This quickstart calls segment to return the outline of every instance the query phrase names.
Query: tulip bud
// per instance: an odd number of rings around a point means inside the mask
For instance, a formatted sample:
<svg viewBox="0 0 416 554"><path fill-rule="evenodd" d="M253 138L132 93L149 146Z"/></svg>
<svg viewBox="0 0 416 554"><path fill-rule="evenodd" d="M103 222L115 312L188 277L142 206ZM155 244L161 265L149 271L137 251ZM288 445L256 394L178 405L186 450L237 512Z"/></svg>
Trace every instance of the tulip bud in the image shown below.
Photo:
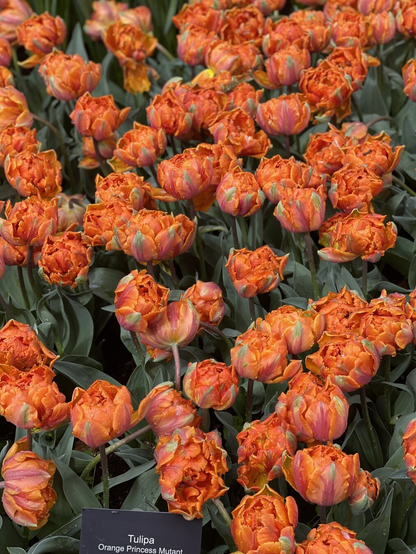
<svg viewBox="0 0 416 554"><path fill-rule="evenodd" d="M167 382L156 386L150 392L140 403L137 414L139 421L146 417L146 420L157 437L163 437L171 435L174 431L188 426L199 427L202 421L201 417L197 416L196 408L191 401L183 398L182 394L173 388L173 383Z"/></svg>
<svg viewBox="0 0 416 554"><path fill-rule="evenodd" d="M8 156L5 161L5 175L8 182L22 196L37 196L41 198L52 198L62 190L62 167L54 150L49 150L37 153L28 151L24 151L13 156Z"/></svg>
<svg viewBox="0 0 416 554"><path fill-rule="evenodd" d="M183 380L183 388L186 395L201 408L206 409L212 408L215 410L226 410L232 406L237 396L239 389L239 380L235 369L232 365L228 366L223 363L217 362L213 359L195 363L189 365Z"/></svg>
<svg viewBox="0 0 416 554"><path fill-rule="evenodd" d="M252 118L256 117L257 110L263 91L261 90L256 90L251 84L244 82L238 84L232 91L227 94L228 102L226 109L231 110L237 107L242 109L249 114Z"/></svg>
<svg viewBox="0 0 416 554"><path fill-rule="evenodd" d="M380 482L378 478L372 478L371 474L367 471L360 469L354 490L349 498L349 502L352 513L356 515L365 511L371 507L379 496L380 488Z"/></svg>
<svg viewBox="0 0 416 554"><path fill-rule="evenodd" d="M262 48L265 56L270 57L281 49L291 44L295 44L300 47L304 46L306 35L305 31L300 24L291 17L283 17L275 23L270 19L266 20L262 44Z"/></svg>
<svg viewBox="0 0 416 554"><path fill-rule="evenodd" d="M58 202L58 221L57 232L66 231L71 225L75 224L82 227L83 219L87 204L86 198L80 194L69 196L63 193L59 193L57 196Z"/></svg>
<svg viewBox="0 0 416 554"><path fill-rule="evenodd" d="M191 5L186 3L177 14L172 17L172 22L179 31L189 24L192 24L210 31L217 31L222 16L221 12L213 7L200 4L201 3L194 3ZM225 9L225 6L219 6L220 9Z"/></svg>
<svg viewBox="0 0 416 554"><path fill-rule="evenodd" d="M3 128L0 132L0 166L4 167L5 160L7 156L14 156L24 151L31 153L35 153L39 151L41 146L36 137L36 129L30 129L29 127L21 126L15 126L11 124Z"/></svg>
<svg viewBox="0 0 416 554"><path fill-rule="evenodd" d="M152 55L156 47L158 40L150 33L146 33L141 30L139 26L132 24L124 23L120 19L107 28L103 34L103 41L108 50L113 53L118 60L121 66L132 67L136 66L145 60L145 58Z"/></svg>
<svg viewBox="0 0 416 554"><path fill-rule="evenodd" d="M282 469L286 479L293 488L307 501L322 506L330 506L338 504L351 496L357 480L360 467L359 454L348 455L343 452L339 446L330 446L320 445L302 450L298 450L293 457L286 453L283 454L283 462Z"/></svg>
<svg viewBox="0 0 416 554"><path fill-rule="evenodd" d="M393 39L396 32L396 23L394 13L385 11L381 13L372 13L368 15L369 27L369 40L370 44L375 45L387 44Z"/></svg>
<svg viewBox="0 0 416 554"><path fill-rule="evenodd" d="M221 71L228 71L233 75L239 76L245 74L261 65L262 61L262 57L258 49L253 43L249 42L241 44L232 44L222 40L218 39L210 42L206 50L205 59L205 65L217 73Z"/></svg>
<svg viewBox="0 0 416 554"><path fill-rule="evenodd" d="M73 391L72 402L71 421L74 436L81 440L91 448L96 448L126 432L132 425L132 415L133 411L130 393L125 386L115 386L103 380L97 380L86 390L78 387Z"/></svg>
<svg viewBox="0 0 416 554"><path fill-rule="evenodd" d="M357 46L363 48L367 45L368 37L367 32L366 19L364 15L353 10L349 10L347 11L340 11L336 12L331 22L331 40L338 46L346 47Z"/></svg>
<svg viewBox="0 0 416 554"><path fill-rule="evenodd" d="M316 189L304 188L306 189L287 189L282 191L280 200L274 211L274 214L284 228L293 233L306 233L320 228L323 223L325 218L326 198L326 188L322 185Z"/></svg>
<svg viewBox="0 0 416 554"><path fill-rule="evenodd" d="M298 82L302 72L310 67L311 61L309 51L305 48L300 48L297 44L293 44L281 49L265 62L267 77L273 88L285 86L292 86Z"/></svg>
<svg viewBox="0 0 416 554"><path fill-rule="evenodd" d="M311 52L320 52L326 49L330 40L330 31L324 14L322 11L310 10L298 10L293 12L292 12L289 18L299 24L304 33L303 40L303 45ZM300 3L306 4L309 1L307 0Z"/></svg>
<svg viewBox="0 0 416 554"><path fill-rule="evenodd" d="M203 64L207 48L216 35L214 31L209 32L204 28L191 24L183 28L182 32L177 37L178 46L177 50L178 56L183 62L193 67L199 64Z"/></svg>
<svg viewBox="0 0 416 554"><path fill-rule="evenodd" d="M242 171L239 167L231 172L225 174L216 192L216 196L219 206L222 211L235 217L240 216L247 217L254 214L260 210L263 204L265 198L264 194L261 190L257 181L252 173Z"/></svg>
<svg viewBox="0 0 416 554"><path fill-rule="evenodd" d="M34 530L39 529L47 523L49 516L49 512L56 502L57 497L56 493L52 488L53 477L56 470L55 463L51 460L43 460L36 454L28 449L28 441L26 437L14 443L5 456L1 471L4 481L4 488L2 498L4 510L14 523Z"/></svg>
<svg viewBox="0 0 416 554"><path fill-rule="evenodd" d="M180 299L185 300L190 300L196 309L200 318L200 322L215 326L218 326L224 316L225 310L225 304L223 300L222 290L219 286L212 282L204 282L198 280L196 284L186 290Z"/></svg>
<svg viewBox="0 0 416 554"><path fill-rule="evenodd" d="M0 89L0 129L4 129L8 125L32 127L33 122L33 118L28 108L27 101L23 93L12 86L6 86Z"/></svg>
<svg viewBox="0 0 416 554"><path fill-rule="evenodd" d="M301 133L307 127L310 117L310 108L302 94L291 94L289 95L282 95L259 105L257 113L256 120L259 125L267 134L272 136L285 135L287 136Z"/></svg>

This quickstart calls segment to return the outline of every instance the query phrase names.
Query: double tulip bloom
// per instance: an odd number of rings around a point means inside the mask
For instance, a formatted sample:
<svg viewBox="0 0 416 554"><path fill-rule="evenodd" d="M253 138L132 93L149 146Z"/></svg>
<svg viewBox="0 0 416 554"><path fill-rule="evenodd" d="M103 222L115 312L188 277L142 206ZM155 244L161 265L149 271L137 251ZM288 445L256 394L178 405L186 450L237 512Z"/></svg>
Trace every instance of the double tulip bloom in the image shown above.
<svg viewBox="0 0 416 554"><path fill-rule="evenodd" d="M6 178L10 185L23 197L33 196L37 196L41 198L52 198L62 190L62 167L54 150L50 150L37 153L29 150L25 150L13 156L8 156L5 161L4 169Z"/></svg>
<svg viewBox="0 0 416 554"><path fill-rule="evenodd" d="M402 71L404 82L404 91L405 95L409 97L413 102L416 102L416 59L411 59L406 63L402 69Z"/></svg>
<svg viewBox="0 0 416 554"><path fill-rule="evenodd" d="M41 146L36 137L36 129L31 129L25 126L15 126L11 124L3 128L0 132L0 166L4 168L5 161L8 156L12 157L23 152L31 153L35 153L39 151Z"/></svg>
<svg viewBox="0 0 416 554"><path fill-rule="evenodd" d="M66 36L66 26L64 21L59 16L53 17L47 12L40 15L34 15L22 23L22 24L17 30L17 41L33 54L33 55L20 64L26 68L34 67L40 63L42 59L65 40Z"/></svg>
<svg viewBox="0 0 416 554"><path fill-rule="evenodd" d="M33 117L29 111L25 95L12 86L6 86L1 88L0 89L0 128L2 129L8 125L32 127L33 122Z"/></svg>
<svg viewBox="0 0 416 554"><path fill-rule="evenodd" d="M109 162L114 171L124 171L131 167L148 167L153 165L160 156L164 153L167 144L166 135L163 129L156 130L144 125L134 122L132 130L126 132L119 140L114 151L114 158Z"/></svg>
<svg viewBox="0 0 416 554"><path fill-rule="evenodd" d="M200 319L200 323L214 326L218 326L223 318L225 313L225 304L224 302L221 288L213 282L205 282L197 280L196 284L187 289L180 299L185 300L190 300L197 311Z"/></svg>
<svg viewBox="0 0 416 554"><path fill-rule="evenodd" d="M256 120L259 125L268 135L273 136L283 135L287 136L299 134L307 127L310 119L310 109L308 104L302 94L292 94L288 95L283 95L260 104L257 111Z"/></svg>
<svg viewBox="0 0 416 554"><path fill-rule="evenodd" d="M95 183L96 187L95 198L97 203L110 201L113 198L119 198L132 206L134 210L139 211L144 208L152 209L154 207L152 188L149 183L145 182L143 178L132 172L124 173L112 173L104 178L97 173Z"/></svg>
<svg viewBox="0 0 416 554"><path fill-rule="evenodd" d="M317 529L312 529L308 534L306 539L297 545L297 554L314 554L322 552L338 552L344 554L373 554L371 550L366 546L364 542L356 538L356 533L342 526L336 522L319 525Z"/></svg>
<svg viewBox="0 0 416 554"><path fill-rule="evenodd" d="M258 212L261 208L264 202L265 196L253 174L242 170L238 167L231 172L225 174L216 191L216 198L221 210L235 217L239 216L248 217Z"/></svg>

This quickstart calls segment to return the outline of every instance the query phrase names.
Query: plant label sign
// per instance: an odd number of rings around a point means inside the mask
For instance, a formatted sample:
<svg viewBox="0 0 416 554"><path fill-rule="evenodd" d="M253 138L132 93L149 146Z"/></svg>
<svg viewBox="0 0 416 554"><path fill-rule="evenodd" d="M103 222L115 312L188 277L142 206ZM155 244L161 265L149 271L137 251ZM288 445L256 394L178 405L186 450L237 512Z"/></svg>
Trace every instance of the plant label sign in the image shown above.
<svg viewBox="0 0 416 554"><path fill-rule="evenodd" d="M186 521L182 516L169 513L103 509L84 508L82 514L82 521L80 554L103 554L111 552L118 554L194 554L201 551L202 520Z"/></svg>

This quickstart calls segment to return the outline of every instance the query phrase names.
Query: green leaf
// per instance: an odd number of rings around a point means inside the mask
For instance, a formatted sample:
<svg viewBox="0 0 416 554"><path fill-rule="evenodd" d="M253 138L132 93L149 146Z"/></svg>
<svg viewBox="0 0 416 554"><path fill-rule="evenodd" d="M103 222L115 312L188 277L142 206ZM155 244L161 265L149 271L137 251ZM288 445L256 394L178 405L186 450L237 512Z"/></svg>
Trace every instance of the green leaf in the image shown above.
<svg viewBox="0 0 416 554"><path fill-rule="evenodd" d="M9 554L26 554L26 551L23 549L19 547L8 547L7 550Z"/></svg>
<svg viewBox="0 0 416 554"><path fill-rule="evenodd" d="M297 262L294 262L293 283L293 287L297 294L301 297L308 299L314 298L312 279L310 271L306 267L302 265Z"/></svg>
<svg viewBox="0 0 416 554"><path fill-rule="evenodd" d="M110 268L99 267L90 269L88 276L89 286L94 295L95 295L111 304L114 304L114 292L119 282L125 275L124 273L118 270Z"/></svg>
<svg viewBox="0 0 416 554"><path fill-rule="evenodd" d="M230 527L227 525L225 523L221 516L216 513L208 504L208 509L211 520L213 526L218 532L225 541L229 548L231 553L232 552L236 551L236 547L232 537Z"/></svg>
<svg viewBox="0 0 416 554"><path fill-rule="evenodd" d="M155 465L155 460L150 460L142 465L134 467L122 474L109 480L110 488L131 480L136 478L142 474ZM94 494L103 493L103 483L101 482L92 489Z"/></svg>
<svg viewBox="0 0 416 554"><path fill-rule="evenodd" d="M160 495L159 477L153 468L138 477L131 488L129 493L122 506L122 509L133 509L145 511L158 511L156 503Z"/></svg>
<svg viewBox="0 0 416 554"><path fill-rule="evenodd" d="M55 537L45 538L33 546L29 549L28 554L79 554L79 549L80 541L71 537L61 536L57 536Z"/></svg>
<svg viewBox="0 0 416 554"><path fill-rule="evenodd" d="M375 553L384 553L385 551L389 535L390 528L392 501L393 503L393 490L390 490L384 504L377 517L366 526L357 536L358 539L364 541L368 548Z"/></svg>
<svg viewBox="0 0 416 554"><path fill-rule="evenodd" d="M71 39L68 45L66 50L66 54L79 54L86 62L90 61L84 44L84 39L82 29L80 22L77 22L72 32Z"/></svg>
<svg viewBox="0 0 416 554"><path fill-rule="evenodd" d="M79 514L63 525L55 531L49 534L47 538L64 535L65 536L71 536L78 533L81 529L82 519L82 514Z"/></svg>
<svg viewBox="0 0 416 554"><path fill-rule="evenodd" d="M55 457L52 457L62 478L63 482L63 489L67 500L75 514L81 513L83 507L90 507L101 508L101 505L97 498L84 481L68 466Z"/></svg>
<svg viewBox="0 0 416 554"><path fill-rule="evenodd" d="M59 373L63 374L76 384L76 385L86 389L95 381L98 379L103 379L118 386L121 386L117 380L100 370L101 366L100 364L90 358L83 356L65 356L54 363L54 370Z"/></svg>

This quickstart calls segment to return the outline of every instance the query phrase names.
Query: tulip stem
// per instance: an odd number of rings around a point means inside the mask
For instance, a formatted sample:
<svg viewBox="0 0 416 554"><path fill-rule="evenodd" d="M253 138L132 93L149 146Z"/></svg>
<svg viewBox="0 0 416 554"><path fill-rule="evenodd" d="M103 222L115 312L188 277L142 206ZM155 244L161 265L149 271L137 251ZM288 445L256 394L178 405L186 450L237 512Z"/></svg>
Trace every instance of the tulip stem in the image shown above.
<svg viewBox="0 0 416 554"><path fill-rule="evenodd" d="M252 419L253 396L254 381L253 379L248 379L247 393L246 400L246 422L251 423Z"/></svg>
<svg viewBox="0 0 416 554"><path fill-rule="evenodd" d="M233 237L234 247L236 250L240 249L240 245L239 243L237 229L236 220L235 216L232 216L231 214L231 225L232 233Z"/></svg>
<svg viewBox="0 0 416 554"><path fill-rule="evenodd" d="M193 220L196 218L196 213L194 203L192 198L187 200L189 201L188 202L190 214L190 219Z"/></svg>
<svg viewBox="0 0 416 554"><path fill-rule="evenodd" d="M384 375L385 379L384 390L385 412L385 420L388 430L391 424L391 397L390 374L390 368L391 356L385 356L384 361Z"/></svg>
<svg viewBox="0 0 416 554"><path fill-rule="evenodd" d="M363 115L359 106L356 100L355 99L353 94L352 93L351 98L353 107L357 113L360 122L363 122Z"/></svg>
<svg viewBox="0 0 416 554"><path fill-rule="evenodd" d="M250 316L252 321L255 322L256 318L255 308L254 299L255 298L251 297L248 300L249 304L249 308Z"/></svg>
<svg viewBox="0 0 416 554"><path fill-rule="evenodd" d="M392 122L395 127L398 128L397 124L394 118L390 116L381 116L372 120L368 123L366 123L367 128L369 128L376 124L377 123L383 121L388 121Z"/></svg>
<svg viewBox="0 0 416 554"><path fill-rule="evenodd" d="M75 192L77 188L68 154L65 144L59 131L55 126L45 119L35 114L31 113L33 119L47 126L55 135L58 140L65 161L65 165L70 182Z"/></svg>
<svg viewBox="0 0 416 554"><path fill-rule="evenodd" d="M412 196L416 196L416 192L405 184L405 183L396 177L397 176L392 175L392 181L405 191L409 193Z"/></svg>
<svg viewBox="0 0 416 554"><path fill-rule="evenodd" d="M32 451L33 449L33 438L31 429L27 429L27 445L28 443L27 449L28 451Z"/></svg>
<svg viewBox="0 0 416 554"><path fill-rule="evenodd" d="M367 433L371 444L374 455L376 457L379 450L373 426L372 425L369 413L364 387L361 387L359 390L361 405L363 416L364 422L367 429Z"/></svg>
<svg viewBox="0 0 416 554"><path fill-rule="evenodd" d="M154 267L152 261L148 261L147 264L146 268L147 272L150 276L154 278Z"/></svg>
<svg viewBox="0 0 416 554"><path fill-rule="evenodd" d="M290 136L288 135L284 135L285 156L287 159L290 158L291 154L290 149Z"/></svg>
<svg viewBox="0 0 416 554"><path fill-rule="evenodd" d="M174 61L175 59L175 58L163 45L158 42L156 46L157 49L162 53L163 53L166 58L170 61Z"/></svg>
<svg viewBox="0 0 416 554"><path fill-rule="evenodd" d="M181 365L179 352L177 344L173 344L172 347L172 351L174 359L175 365L175 389L178 391L182 390L181 389Z"/></svg>
<svg viewBox="0 0 416 554"><path fill-rule="evenodd" d="M210 425L210 418L209 409L207 408L203 408L202 411L202 430L206 433L210 432L209 431Z"/></svg>
<svg viewBox="0 0 416 554"><path fill-rule="evenodd" d="M109 477L108 462L106 452L105 445L100 445L99 448L101 465L102 467L102 471L103 493L103 507L109 509Z"/></svg>
<svg viewBox="0 0 416 554"><path fill-rule="evenodd" d="M205 261L203 246L203 244L200 232L198 229L196 235L195 239L196 245L199 261L201 273L201 278L202 282L207 280L207 275Z"/></svg>
<svg viewBox="0 0 416 554"><path fill-rule="evenodd" d="M148 167L148 168L152 175L155 181L157 187L158 183L158 180L157 173L153 165L149 166Z"/></svg>
<svg viewBox="0 0 416 554"><path fill-rule="evenodd" d="M105 453L107 456L128 443L145 434L151 430L150 426L148 425L142 428L128 436L118 441L105 449ZM101 455L99 454L93 458L90 463L86 466L81 475L82 480L86 480L89 474L96 465L100 462Z"/></svg>
<svg viewBox="0 0 416 554"><path fill-rule="evenodd" d="M0 304L3 308L5 312L6 318L7 320L12 319L12 316L10 311L10 307L9 305L1 294L0 295Z"/></svg>
<svg viewBox="0 0 416 554"><path fill-rule="evenodd" d="M169 135L169 142L170 144L174 155L177 155L178 153L176 148L175 141L174 137L171 135Z"/></svg>
<svg viewBox="0 0 416 554"><path fill-rule="evenodd" d="M225 507L222 502L219 498L212 499L213 504L214 503L218 510L227 526L230 527L232 522L232 521Z"/></svg>
<svg viewBox="0 0 416 554"><path fill-rule="evenodd" d="M320 523L322 524L326 524L327 522L326 506L320 506L319 512L320 514Z"/></svg>
<svg viewBox="0 0 416 554"><path fill-rule="evenodd" d="M172 279L175 290L179 288L179 280L177 276L176 270L174 264L174 262L171 258L168 262Z"/></svg>
<svg viewBox="0 0 416 554"><path fill-rule="evenodd" d="M30 308L30 304L27 292L25 281L24 282L23 270L21 266L18 266L18 276L20 288L23 298L25 306L29 311Z"/></svg>
<svg viewBox="0 0 416 554"><path fill-rule="evenodd" d="M363 296L364 296L364 300L367 300L367 285L368 267L368 263L367 261L363 259L362 262L362 287L361 285Z"/></svg>
<svg viewBox="0 0 416 554"><path fill-rule="evenodd" d="M401 517L400 521L405 521L407 517L407 513L415 501L416 499L416 487L414 486L413 485L412 489L403 505L401 512Z"/></svg>
<svg viewBox="0 0 416 554"><path fill-rule="evenodd" d="M105 161L102 156L99 147L99 141L97 141L93 136L93 142L95 154L100 166L100 170L105 178L109 173L106 166Z"/></svg>
<svg viewBox="0 0 416 554"><path fill-rule="evenodd" d="M42 296L37 286L33 272L33 246L28 246L27 257L27 269L29 281L32 287L32 288L38 299L40 299Z"/></svg>
<svg viewBox="0 0 416 554"><path fill-rule="evenodd" d="M307 254L309 262L309 267L312 279L313 290L314 296L314 300L318 300L320 295L319 294L319 289L317 277L316 272L316 268L315 264L311 237L309 232L304 234L306 245Z"/></svg>

